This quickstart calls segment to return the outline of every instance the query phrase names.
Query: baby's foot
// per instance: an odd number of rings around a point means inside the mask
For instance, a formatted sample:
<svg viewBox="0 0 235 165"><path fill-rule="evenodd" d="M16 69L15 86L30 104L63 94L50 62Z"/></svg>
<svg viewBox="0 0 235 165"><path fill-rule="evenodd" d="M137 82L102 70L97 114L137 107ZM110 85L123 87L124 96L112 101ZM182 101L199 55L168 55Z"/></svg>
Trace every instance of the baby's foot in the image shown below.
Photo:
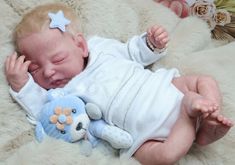
<svg viewBox="0 0 235 165"><path fill-rule="evenodd" d="M208 116L207 118L204 118L202 122L196 137L196 141L195 142L200 145L206 145L211 143L223 137L229 130L233 125L233 122L229 119L220 114L219 115L219 111L216 111Z"/></svg>
<svg viewBox="0 0 235 165"><path fill-rule="evenodd" d="M217 109L218 111L218 105L213 102L210 100L206 99L202 97L198 97L198 98L193 99L191 104L191 108L188 108L188 113L190 117L196 117L200 115L204 116L202 117L204 118L208 116L210 114L216 111Z"/></svg>

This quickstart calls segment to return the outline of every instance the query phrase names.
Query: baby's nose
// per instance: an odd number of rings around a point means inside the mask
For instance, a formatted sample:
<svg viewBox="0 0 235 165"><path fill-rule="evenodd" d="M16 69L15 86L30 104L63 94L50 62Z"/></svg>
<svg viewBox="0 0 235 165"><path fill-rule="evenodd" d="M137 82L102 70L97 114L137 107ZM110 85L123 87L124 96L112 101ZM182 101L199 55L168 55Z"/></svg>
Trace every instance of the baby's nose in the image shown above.
<svg viewBox="0 0 235 165"><path fill-rule="evenodd" d="M46 67L44 70L44 77L48 78L54 75L55 74L55 70L51 67Z"/></svg>

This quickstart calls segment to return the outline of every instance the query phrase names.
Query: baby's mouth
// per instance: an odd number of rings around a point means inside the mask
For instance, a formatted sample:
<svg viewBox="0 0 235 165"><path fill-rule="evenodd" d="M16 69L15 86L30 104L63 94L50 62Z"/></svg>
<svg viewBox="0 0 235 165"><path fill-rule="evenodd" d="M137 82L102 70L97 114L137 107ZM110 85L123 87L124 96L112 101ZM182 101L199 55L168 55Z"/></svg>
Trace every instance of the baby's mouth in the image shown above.
<svg viewBox="0 0 235 165"><path fill-rule="evenodd" d="M51 85L52 83L52 86L61 87L65 86L67 84L68 80L66 79L62 79L58 80L52 81Z"/></svg>

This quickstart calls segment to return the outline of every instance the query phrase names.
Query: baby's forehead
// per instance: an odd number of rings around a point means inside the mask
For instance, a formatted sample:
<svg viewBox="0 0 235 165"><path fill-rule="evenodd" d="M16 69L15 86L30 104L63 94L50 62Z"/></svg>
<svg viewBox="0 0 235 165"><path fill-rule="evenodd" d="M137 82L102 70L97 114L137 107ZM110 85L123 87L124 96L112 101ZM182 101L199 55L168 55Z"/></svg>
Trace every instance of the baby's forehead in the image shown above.
<svg viewBox="0 0 235 165"><path fill-rule="evenodd" d="M63 35L58 31L60 30L52 29L49 29L38 32L32 33L24 37L20 38L17 42L18 46L20 50L26 50L31 47L37 47L52 46L56 44L57 42L63 38Z"/></svg>

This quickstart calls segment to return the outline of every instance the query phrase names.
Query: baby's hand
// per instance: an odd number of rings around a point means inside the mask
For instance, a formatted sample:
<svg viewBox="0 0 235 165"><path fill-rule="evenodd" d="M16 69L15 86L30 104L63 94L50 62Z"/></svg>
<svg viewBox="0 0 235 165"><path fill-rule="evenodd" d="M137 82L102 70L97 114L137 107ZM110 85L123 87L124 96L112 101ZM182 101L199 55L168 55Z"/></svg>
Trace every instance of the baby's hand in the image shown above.
<svg viewBox="0 0 235 165"><path fill-rule="evenodd" d="M24 62L25 56L23 56L17 57L17 53L16 52L9 56L8 56L5 62L5 73L7 80L9 83L9 84L14 91L19 92L21 88L25 85L29 78L28 75L28 68L30 64L30 61L25 61Z"/></svg>
<svg viewBox="0 0 235 165"><path fill-rule="evenodd" d="M167 31L162 26L157 25L150 27L147 31L147 35L148 39L155 48L161 49L165 48L169 40Z"/></svg>

